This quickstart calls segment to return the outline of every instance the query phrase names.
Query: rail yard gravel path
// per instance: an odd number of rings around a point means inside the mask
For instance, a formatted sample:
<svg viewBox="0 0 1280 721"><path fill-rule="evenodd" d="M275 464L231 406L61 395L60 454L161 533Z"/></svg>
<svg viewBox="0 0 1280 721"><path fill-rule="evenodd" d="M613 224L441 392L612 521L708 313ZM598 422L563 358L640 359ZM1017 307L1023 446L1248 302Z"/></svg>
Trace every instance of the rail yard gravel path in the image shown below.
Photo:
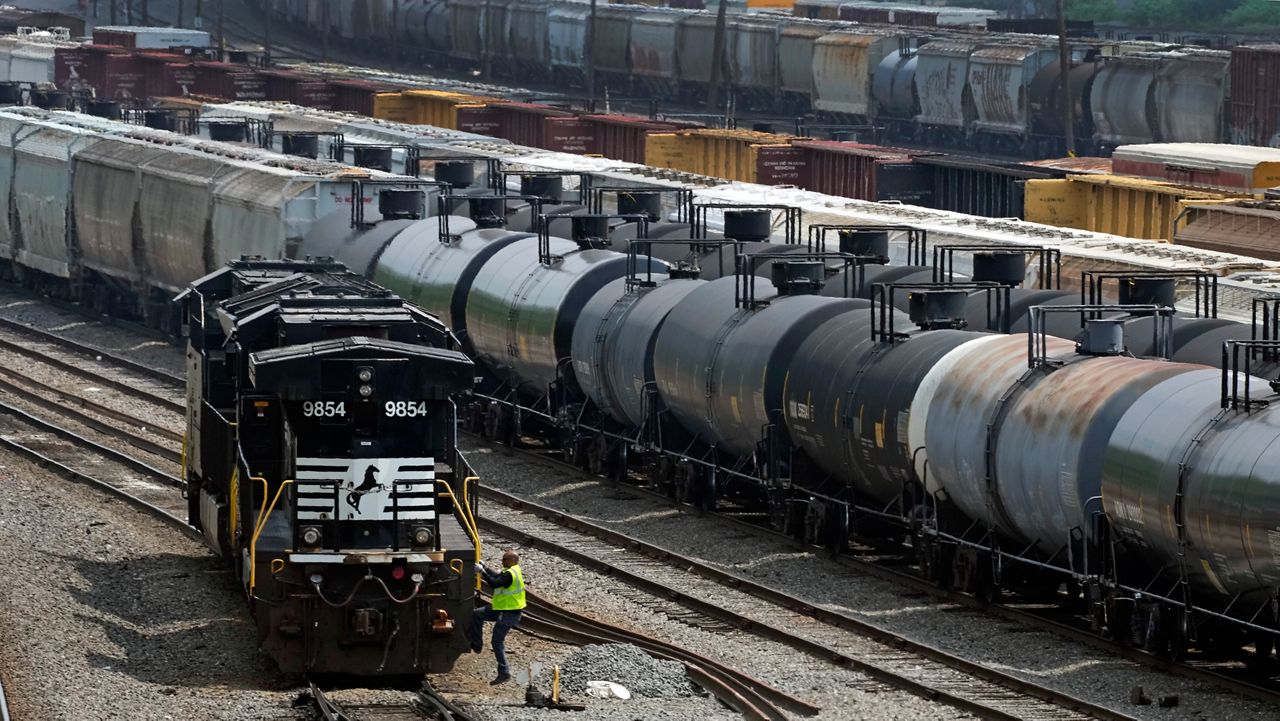
<svg viewBox="0 0 1280 721"><path fill-rule="evenodd" d="M6 452L0 452L0 578L0 662L15 719L92 721L96 719L289 719L288 706L296 691L256 650L256 634L241 603L239 591L221 563L201 546L135 509L93 490L63 480Z"/></svg>
<svg viewBox="0 0 1280 721"><path fill-rule="evenodd" d="M591 479L556 464L464 439L465 450L486 484L709 563L818 605L861 618L913 639L925 641L953 653L1143 719L1275 719L1275 707L1230 691L1128 661L1048 631L1032 628L907 590L896 584L857 571L829 558L782 545L776 536L712 517L696 518L646 495ZM1169 695L1180 696L1177 708L1131 705L1130 691L1139 685L1153 699ZM560 578L549 579L532 563L528 564L531 587L553 593L547 582L564 583ZM625 607L627 593L601 594L602 609L611 604ZM601 588L618 589L619 581L600 578ZM587 592L576 578L564 588ZM537 554L558 569L565 562ZM481 512L501 512L491 504L484 504ZM813 669L831 669L810 658ZM776 675L760 674L767 680L777 680Z"/></svg>
<svg viewBox="0 0 1280 721"><path fill-rule="evenodd" d="M679 645L733 667L821 707L820 721L936 719L966 719L971 717L952 708L889 687L862 674L820 662L783 645L760 638L748 632L728 628L692 614L685 614L668 602L630 588L613 579L538 550L519 549L528 587L558 604L571 607L588 616ZM484 547L495 557L512 542L496 537L486 537ZM518 645L523 638L518 636L511 645Z"/></svg>

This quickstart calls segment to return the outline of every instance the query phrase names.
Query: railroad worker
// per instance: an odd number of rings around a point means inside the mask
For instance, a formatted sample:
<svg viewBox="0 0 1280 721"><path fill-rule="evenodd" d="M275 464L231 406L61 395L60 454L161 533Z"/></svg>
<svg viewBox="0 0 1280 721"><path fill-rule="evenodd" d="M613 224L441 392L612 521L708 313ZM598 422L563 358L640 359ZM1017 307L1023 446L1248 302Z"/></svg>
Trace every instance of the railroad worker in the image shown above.
<svg viewBox="0 0 1280 721"><path fill-rule="evenodd" d="M479 653L483 648L485 621L493 621L492 646L497 662L497 675L490 685L498 685L511 679L505 652L505 639L511 629L519 624L526 604L525 587L517 553L508 549L502 556L503 572L496 573L479 563L479 569L483 577L493 589L491 607L476 608L470 636L472 652Z"/></svg>

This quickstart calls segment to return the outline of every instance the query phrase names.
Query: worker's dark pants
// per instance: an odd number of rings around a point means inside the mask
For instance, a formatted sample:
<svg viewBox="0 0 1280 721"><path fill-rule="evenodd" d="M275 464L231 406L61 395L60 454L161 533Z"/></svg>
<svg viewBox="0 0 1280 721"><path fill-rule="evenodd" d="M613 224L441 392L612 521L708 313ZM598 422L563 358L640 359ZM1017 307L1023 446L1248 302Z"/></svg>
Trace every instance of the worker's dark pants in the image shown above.
<svg viewBox="0 0 1280 721"><path fill-rule="evenodd" d="M509 670L505 653L505 639L510 630L519 624L523 612L518 610L508 611L494 611L490 606L475 609L470 637L473 648L478 649L483 648L484 632L484 622L491 622L495 624L492 634L492 647L496 657L499 675L509 674Z"/></svg>

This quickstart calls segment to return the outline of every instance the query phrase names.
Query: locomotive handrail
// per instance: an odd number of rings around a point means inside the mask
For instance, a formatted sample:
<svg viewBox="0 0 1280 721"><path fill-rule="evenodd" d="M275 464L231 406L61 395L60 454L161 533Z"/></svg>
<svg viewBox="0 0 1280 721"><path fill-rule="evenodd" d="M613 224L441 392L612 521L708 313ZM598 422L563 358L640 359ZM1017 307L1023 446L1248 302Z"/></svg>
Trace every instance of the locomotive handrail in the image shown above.
<svg viewBox="0 0 1280 721"><path fill-rule="evenodd" d="M263 502L264 508L256 522L255 529L250 541L250 577L249 588L251 596L256 586L256 544L262 532L265 528L267 521L273 512L284 490L294 484L294 480L290 479L283 480L277 490L268 507L265 502L269 491L269 485L266 479L260 476L250 477L262 483L264 493Z"/></svg>
<svg viewBox="0 0 1280 721"><path fill-rule="evenodd" d="M437 479L436 482L442 485L445 490L441 495L450 499L455 510L455 514L461 522L474 544L475 550L475 560L477 564L482 560L482 542L478 532L477 524L471 514L467 496L470 482L479 480L479 476L468 476L463 479L461 487L463 492L461 499L456 495L448 481L443 479ZM476 586L478 590L481 584L479 576L476 577Z"/></svg>

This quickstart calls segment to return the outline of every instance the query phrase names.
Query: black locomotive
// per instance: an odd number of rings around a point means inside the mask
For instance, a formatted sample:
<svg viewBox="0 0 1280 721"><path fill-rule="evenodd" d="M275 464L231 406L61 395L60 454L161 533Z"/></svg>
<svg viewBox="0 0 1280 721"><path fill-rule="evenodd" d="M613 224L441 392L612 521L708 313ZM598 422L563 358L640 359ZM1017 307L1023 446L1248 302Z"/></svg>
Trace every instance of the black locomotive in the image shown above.
<svg viewBox="0 0 1280 721"><path fill-rule="evenodd" d="M472 390L473 366L442 322L336 263L245 259L193 282L179 298L188 330L188 431L184 467L188 485L189 520L234 567L259 628L261 648L287 672L326 672L361 675L404 675L446 671L467 646L463 635L474 604L476 544L473 504L466 499L477 481L454 444L455 398Z"/></svg>

